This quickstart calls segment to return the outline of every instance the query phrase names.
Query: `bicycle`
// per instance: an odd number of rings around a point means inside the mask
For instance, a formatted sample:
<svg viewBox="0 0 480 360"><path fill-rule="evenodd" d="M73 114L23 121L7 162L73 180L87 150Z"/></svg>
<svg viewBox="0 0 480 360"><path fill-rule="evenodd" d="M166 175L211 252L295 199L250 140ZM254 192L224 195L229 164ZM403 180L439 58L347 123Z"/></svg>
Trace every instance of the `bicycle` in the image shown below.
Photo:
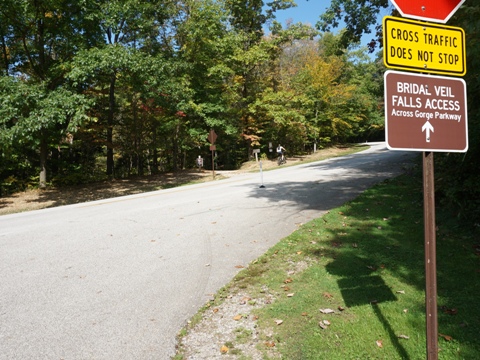
<svg viewBox="0 0 480 360"><path fill-rule="evenodd" d="M279 154L277 160L278 167L279 166L285 164L286 164L287 160L286 161L286 156L281 154Z"/></svg>

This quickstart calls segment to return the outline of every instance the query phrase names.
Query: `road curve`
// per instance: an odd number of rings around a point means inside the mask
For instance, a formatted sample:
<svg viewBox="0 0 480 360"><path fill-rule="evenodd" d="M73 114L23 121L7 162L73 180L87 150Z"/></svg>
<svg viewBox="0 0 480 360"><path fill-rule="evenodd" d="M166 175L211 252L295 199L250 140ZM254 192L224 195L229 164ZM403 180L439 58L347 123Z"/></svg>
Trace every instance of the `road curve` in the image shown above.
<svg viewBox="0 0 480 360"><path fill-rule="evenodd" d="M387 151L384 144L375 144L367 151L339 158L263 172L263 189L259 173L241 174L225 180L135 195L4 216L0 216L0 359L116 359L169 359L174 353L175 335L185 323L212 295L238 272L238 265L246 265L292 231L298 226L351 199L373 184L401 173L414 153Z"/></svg>

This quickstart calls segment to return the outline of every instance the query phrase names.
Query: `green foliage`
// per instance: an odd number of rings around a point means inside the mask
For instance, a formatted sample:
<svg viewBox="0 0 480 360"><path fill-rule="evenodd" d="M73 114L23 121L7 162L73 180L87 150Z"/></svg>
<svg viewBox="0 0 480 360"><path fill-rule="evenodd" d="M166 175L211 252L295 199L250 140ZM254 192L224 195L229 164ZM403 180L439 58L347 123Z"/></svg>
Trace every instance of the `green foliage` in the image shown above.
<svg viewBox="0 0 480 360"><path fill-rule="evenodd" d="M235 168L248 159L252 146L266 147L269 142L281 142L292 152L305 152L317 142L319 147L335 142L366 139L380 129L377 86L370 73L377 67L363 56L364 49L353 52L342 44L343 37L321 33L319 45L313 40L319 32L305 24L288 24L284 27L274 19L277 12L297 5L291 0L271 1L223 0L85 1L52 0L41 2L7 0L0 12L0 61L4 94L0 111L0 143L3 159L1 176L20 178L25 174L14 166L16 157L31 170L41 168L44 179L59 184L83 181L82 172L104 171L110 177L123 177L192 166L197 155L209 158L207 135L211 128L217 132L217 159L220 167ZM271 34L262 33L268 24Z"/></svg>
<svg viewBox="0 0 480 360"><path fill-rule="evenodd" d="M448 24L464 28L466 34L467 72L465 79L467 84L468 108L468 125L469 149L466 154L437 154L436 159L436 187L439 202L445 205L453 205L457 210L457 214L468 218L476 223L480 217L480 192L478 188L480 169L478 159L480 155L480 104L477 99L480 92L480 81L478 75L480 64L479 30L480 26L480 5L474 2L467 2L461 6L451 19ZM380 9L387 8L388 0L369 0L360 2L349 0L332 0L330 7L320 18L317 27L323 31L339 25L339 21L344 20L347 29L342 33L342 44L347 46L358 41L361 35L370 31L369 27L377 22L376 17ZM367 129L367 133L371 131L376 132L380 129L378 121L374 121L371 128ZM377 41L382 36L381 27L377 23ZM377 42L373 41L370 45L372 51L375 47ZM374 85L375 81L370 83ZM392 12L397 15L396 11Z"/></svg>

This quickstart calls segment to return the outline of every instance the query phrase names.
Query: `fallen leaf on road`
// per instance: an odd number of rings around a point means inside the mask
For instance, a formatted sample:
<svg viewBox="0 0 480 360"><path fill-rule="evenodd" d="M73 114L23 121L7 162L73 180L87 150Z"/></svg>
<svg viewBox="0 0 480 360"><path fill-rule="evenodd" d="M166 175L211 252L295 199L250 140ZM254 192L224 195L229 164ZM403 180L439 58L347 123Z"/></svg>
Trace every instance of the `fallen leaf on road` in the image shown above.
<svg viewBox="0 0 480 360"><path fill-rule="evenodd" d="M237 321L241 320L243 316L239 314L239 315L234 316L233 318L236 322Z"/></svg>
<svg viewBox="0 0 480 360"><path fill-rule="evenodd" d="M224 345L224 346L221 347L220 351L223 355L224 354L228 353L229 349L228 347Z"/></svg>
<svg viewBox="0 0 480 360"><path fill-rule="evenodd" d="M240 268L238 269L243 268L245 267L242 265L236 265L235 268Z"/></svg>

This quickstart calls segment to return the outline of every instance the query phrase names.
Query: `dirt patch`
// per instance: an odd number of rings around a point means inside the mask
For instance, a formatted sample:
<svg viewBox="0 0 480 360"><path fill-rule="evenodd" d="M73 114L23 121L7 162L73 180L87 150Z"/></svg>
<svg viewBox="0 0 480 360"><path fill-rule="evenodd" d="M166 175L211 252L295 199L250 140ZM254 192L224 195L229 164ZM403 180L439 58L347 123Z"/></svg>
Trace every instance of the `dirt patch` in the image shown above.
<svg viewBox="0 0 480 360"><path fill-rule="evenodd" d="M45 190L34 189L0 198L0 215L15 213L97 200L158 190L194 183L210 181L214 181L212 171L192 169L169 173L124 179L93 183L84 185L57 188L53 187ZM333 147L319 151L314 154L288 158L286 166L294 165L303 162L315 161L363 150L357 147L341 148ZM219 180L247 172L259 171L259 164L255 161L250 161L243 164L241 169L233 171L216 171L215 180ZM276 161L262 160L262 170L278 168Z"/></svg>
<svg viewBox="0 0 480 360"><path fill-rule="evenodd" d="M147 192L179 186L186 184L209 181L213 181L213 175L211 171L186 170L173 173L166 173L155 175L100 182L76 186L61 187L57 188L53 187L44 190L36 189L29 190L11 195L6 197L0 198L0 215L40 209L104 199ZM216 181L225 177L224 175L216 174Z"/></svg>

